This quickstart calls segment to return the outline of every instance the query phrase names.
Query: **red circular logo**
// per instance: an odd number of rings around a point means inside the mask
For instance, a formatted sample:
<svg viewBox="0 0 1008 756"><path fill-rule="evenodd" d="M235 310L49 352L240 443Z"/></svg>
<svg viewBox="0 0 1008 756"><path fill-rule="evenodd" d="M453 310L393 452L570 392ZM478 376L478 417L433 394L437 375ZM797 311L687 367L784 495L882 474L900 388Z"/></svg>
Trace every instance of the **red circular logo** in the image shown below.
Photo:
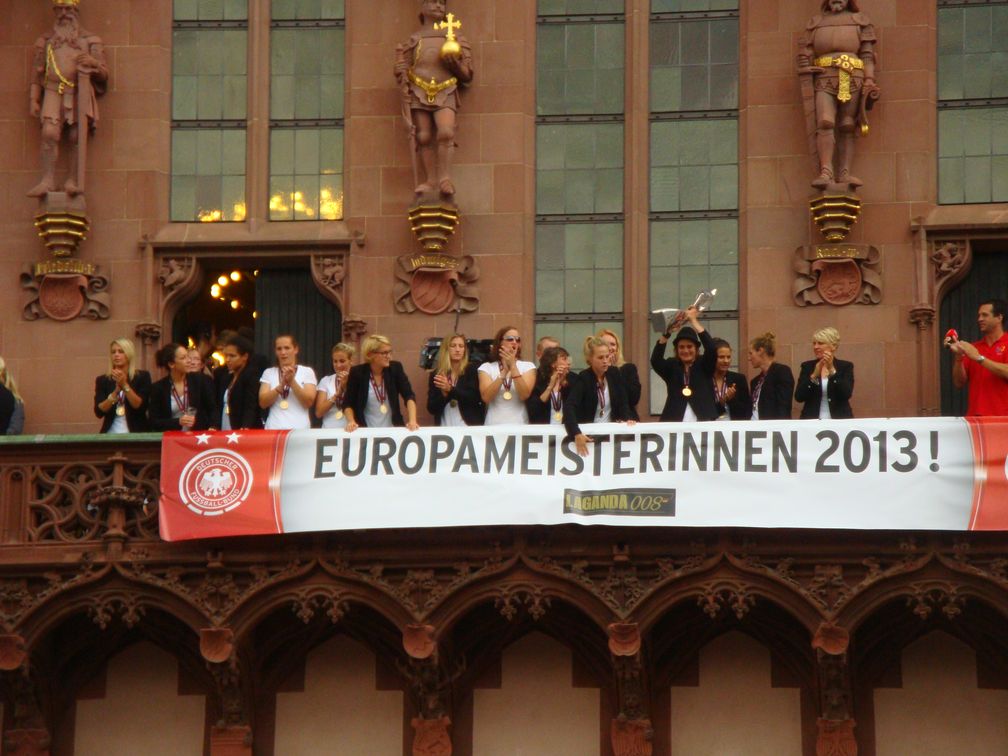
<svg viewBox="0 0 1008 756"><path fill-rule="evenodd" d="M241 455L226 449L215 449L202 452L193 457L182 470L179 483L180 498L191 511L203 516L217 516L232 510L241 505L248 497L252 489L253 477L251 466Z"/></svg>

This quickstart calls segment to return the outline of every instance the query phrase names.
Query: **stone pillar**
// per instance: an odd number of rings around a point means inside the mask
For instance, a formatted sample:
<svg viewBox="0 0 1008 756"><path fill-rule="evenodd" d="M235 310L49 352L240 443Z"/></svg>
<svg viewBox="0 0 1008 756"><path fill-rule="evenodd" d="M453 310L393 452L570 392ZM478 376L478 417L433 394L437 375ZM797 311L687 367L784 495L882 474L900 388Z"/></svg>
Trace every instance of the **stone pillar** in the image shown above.
<svg viewBox="0 0 1008 756"><path fill-rule="evenodd" d="M648 696L640 651L641 640L637 623L611 623L607 629L609 639L608 644L618 691L618 712L611 724L611 739L614 756L652 756L654 732L648 712Z"/></svg>
<svg viewBox="0 0 1008 756"><path fill-rule="evenodd" d="M399 671L409 683L418 715L410 720L415 733L411 752L416 756L451 756L453 750L449 730L452 721L449 716L451 684L462 670L461 665L455 674L448 673L440 659L435 634L435 629L432 625L410 624L403 629L403 647L408 655L407 664L399 664Z"/></svg>
<svg viewBox="0 0 1008 756"><path fill-rule="evenodd" d="M817 675L819 694L819 717L817 721L817 731L816 756L857 756L857 744L853 733L856 723L852 716L852 702L850 674L847 654L849 635L846 629L825 621L819 626L811 643L816 653Z"/></svg>
<svg viewBox="0 0 1008 756"><path fill-rule="evenodd" d="M214 680L215 686L214 694L220 715L218 722L211 730L210 745L210 756L252 756L253 733L250 725L251 697L249 693L249 677L239 659L234 642L234 632L228 627L211 627L200 630L200 651Z"/></svg>
<svg viewBox="0 0 1008 756"><path fill-rule="evenodd" d="M51 743L51 736L43 716L40 704L39 687L31 671L23 639L16 635L1 636L3 651L0 655L0 669L4 670L3 682L7 692L6 700L14 710L7 720L11 727L3 732L3 753L9 756L48 756Z"/></svg>

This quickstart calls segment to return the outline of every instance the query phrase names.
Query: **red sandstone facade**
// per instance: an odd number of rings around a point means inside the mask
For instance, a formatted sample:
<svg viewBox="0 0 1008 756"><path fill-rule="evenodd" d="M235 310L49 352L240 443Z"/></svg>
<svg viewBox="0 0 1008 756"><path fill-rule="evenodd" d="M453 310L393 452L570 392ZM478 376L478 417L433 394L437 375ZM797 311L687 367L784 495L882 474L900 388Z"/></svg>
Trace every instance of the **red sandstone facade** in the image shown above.
<svg viewBox="0 0 1008 756"><path fill-rule="evenodd" d="M763 651L718 650L741 669L762 652L771 662L769 679L745 690L747 699L794 691L764 753L841 754L920 753L908 730L953 705L929 706L895 696L914 670L933 683L963 648L976 682L956 697L979 740L940 740L957 752L1000 753L1008 739L1005 654L1007 591L1003 537L996 535L715 531L617 534L601 529L502 529L444 537L436 531L252 540L177 546L156 539L157 441L0 444L0 620L0 664L4 677L4 754L82 753L119 743L85 731L97 719L114 731L118 719L84 704L111 699L114 658L142 639L178 660L177 694L204 696L204 709L188 716L206 753L310 753L313 746L284 739L305 726L283 703L311 690L312 670L331 669L310 654L336 635L351 637L376 659L376 678L338 677L360 700L357 716L376 732L394 730L396 743L346 753L503 753L508 729L532 733L536 726L504 716L481 691L526 691L500 671L517 640L538 629L562 645L523 650L539 661L571 649L570 683L553 690L558 697L587 687L593 709L550 713L528 752L625 754L718 753L703 725L733 711L682 691L718 692L702 670L705 648L733 630L757 639ZM137 340L145 368L178 311L204 290L200 272L241 256L244 265L281 263L310 270L324 296L341 309L347 334L386 333L417 388L426 384L416 361L423 338L451 333L455 315L400 314L394 307L395 261L416 247L405 214L412 195L410 159L391 72L394 46L412 31L417 7L407 0L348 0L346 7L345 220L281 223L268 221L268 130L253 120L247 129L246 221L238 223L169 223L172 28L170 0L82 0L82 23L104 40L111 81L88 157L89 234L78 255L109 278L109 319L23 320L20 273L46 256L33 225L37 202L24 194L37 181L38 126L26 113L31 43L52 22L47 2L0 0L0 292L0 350L26 398L29 434L93 433L92 379L106 368L108 341L123 334ZM808 0L754 0L739 7L739 342L771 329L779 336L778 360L795 366L808 356L812 331L833 324L843 334L842 356L857 365L855 412L863 417L937 414L940 404L938 309L945 294L969 273L974 257L1005 246L1008 205L937 205L936 3L923 0L865 1L879 38L881 100L855 160L864 208L850 240L881 251L881 301L874 305L798 307L792 297L794 250L817 240L808 209L813 164L807 149L794 63L798 37L818 4ZM535 318L536 12L533 1L477 0L457 4L478 72L460 113L454 175L463 220L448 249L479 264L479 308L460 320L468 336L487 336L509 323L532 335ZM626 0L624 338L627 359L644 365L652 342L648 327L648 2ZM268 3L249 0L249 108L267 95ZM908 649L932 630L943 630L961 643L909 661ZM321 260L342 256L346 278L325 282ZM734 720L742 734L774 714L768 709ZM573 729L592 732L590 750L560 726L569 714ZM371 696L389 690L400 694L387 711ZM183 272L167 282L158 277L169 259ZM688 700L704 715L691 719L678 701Z"/></svg>

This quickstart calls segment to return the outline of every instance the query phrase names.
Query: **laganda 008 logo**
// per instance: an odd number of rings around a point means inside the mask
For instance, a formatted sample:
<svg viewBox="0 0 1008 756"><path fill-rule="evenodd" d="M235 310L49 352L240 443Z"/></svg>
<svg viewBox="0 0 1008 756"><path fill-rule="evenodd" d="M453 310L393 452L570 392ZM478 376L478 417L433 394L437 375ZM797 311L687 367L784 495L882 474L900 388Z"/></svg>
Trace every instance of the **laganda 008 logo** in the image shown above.
<svg viewBox="0 0 1008 756"><path fill-rule="evenodd" d="M179 483L180 498L190 510L200 515L211 516L221 515L238 507L248 498L252 488L253 476L251 466L241 455L226 449L211 449L197 454L188 462L182 471Z"/></svg>

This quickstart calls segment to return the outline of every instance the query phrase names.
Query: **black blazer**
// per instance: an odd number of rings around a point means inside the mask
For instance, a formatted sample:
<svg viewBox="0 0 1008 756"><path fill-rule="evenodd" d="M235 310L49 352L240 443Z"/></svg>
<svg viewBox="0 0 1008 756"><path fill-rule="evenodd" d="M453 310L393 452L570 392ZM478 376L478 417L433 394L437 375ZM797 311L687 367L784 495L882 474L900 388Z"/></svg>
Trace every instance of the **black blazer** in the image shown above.
<svg viewBox="0 0 1008 756"><path fill-rule="evenodd" d="M719 413L723 413L726 409L731 420L750 420L752 416L752 401L745 375L728 370L725 381L728 386L734 386L736 390L734 398L726 406L718 404Z"/></svg>
<svg viewBox="0 0 1008 756"><path fill-rule="evenodd" d="M834 363L836 373L827 380L827 397L831 419L854 418L849 400L853 392L854 378L853 363L835 358ZM810 360L802 363L794 394L795 401L804 403L800 415L800 419L818 419L822 396L822 387L820 382L811 380L811 375L818 361Z"/></svg>
<svg viewBox="0 0 1008 756"><path fill-rule="evenodd" d="M763 383L758 402L759 416L760 420L785 419L792 419L792 399L795 384L793 374L789 366L775 362L770 365ZM750 380L750 394L755 397L756 393L756 386L760 376L758 375Z"/></svg>
<svg viewBox="0 0 1008 756"><path fill-rule="evenodd" d="M640 400L642 392L642 388L637 367L632 363L625 363L618 368L620 372L626 390L631 419L639 422L639 417L637 406Z"/></svg>
<svg viewBox="0 0 1008 756"><path fill-rule="evenodd" d="M550 424L553 410L550 400L543 402L540 397L549 384L549 378L540 376L537 370L536 379L532 392L526 402L526 406L530 424ZM567 381L561 385L560 392L562 400L562 406L566 406L572 383L575 379L576 375L568 375Z"/></svg>
<svg viewBox="0 0 1008 756"><path fill-rule="evenodd" d="M192 430L204 430L219 425L219 418L217 414L217 406L214 396L214 388L210 378L202 373L187 373L185 378L189 394L188 400L191 406L196 407L196 419ZM172 380L170 375L157 381L151 386L148 404L148 416L151 429L155 431L182 430L178 419L172 417Z"/></svg>
<svg viewBox="0 0 1008 756"><path fill-rule="evenodd" d="M415 401L415 396L401 362L391 361L388 368L383 371L382 380L393 421L393 425L401 427L405 425L400 405L400 397L404 402L411 399ZM365 409L370 389L371 368L368 362L354 366L349 370L344 403L344 408L352 410L356 424L366 428Z"/></svg>
<svg viewBox="0 0 1008 756"><path fill-rule="evenodd" d="M457 401L460 412L466 425L473 426L483 425L485 414L485 407L480 394L478 380L478 365L470 361L459 378L457 383L446 396L434 384L436 370L430 372L428 382L427 409L434 418L436 424L440 426L442 413L449 402L453 400Z"/></svg>
<svg viewBox="0 0 1008 756"><path fill-rule="evenodd" d="M667 398L660 417L661 421L682 421L688 403L700 421L716 420L719 414L714 396L712 376L716 366L717 353L709 331L705 330L698 334L703 347L703 354L691 365L689 385L692 393L688 398L681 393L685 383L684 366L678 358L664 358L666 344L657 341L651 356L651 366L667 385Z"/></svg>
<svg viewBox="0 0 1008 756"><path fill-rule="evenodd" d="M0 383L0 435L5 435L11 423L12 416L13 416L16 404L15 398L12 392Z"/></svg>
<svg viewBox="0 0 1008 756"><path fill-rule="evenodd" d="M236 378L228 397L229 419L232 429L259 429L263 428L262 415L258 400L261 373L257 373L249 361ZM215 428L220 426L225 392L232 380L232 374L226 370L216 375L215 397L217 408L217 414L212 424Z"/></svg>
<svg viewBox="0 0 1008 756"><path fill-rule="evenodd" d="M132 378L128 380L129 387L143 400L138 408L134 409L127 399L125 403L126 417L127 426L130 432L142 432L148 430L147 407L151 384L150 374L143 370L137 370ZM99 433L107 433L115 418L115 404L104 414L97 406L116 390L116 383L111 376L103 374L96 377L93 409L96 417L103 420Z"/></svg>
<svg viewBox="0 0 1008 756"><path fill-rule="evenodd" d="M591 368L584 370L571 380L570 390L564 403L564 423L569 439L581 433L579 423L594 422L598 407L597 381ZM606 380L608 384L612 421L624 421L633 419L630 414L626 388L623 382L620 372L617 368L610 366L606 372Z"/></svg>

